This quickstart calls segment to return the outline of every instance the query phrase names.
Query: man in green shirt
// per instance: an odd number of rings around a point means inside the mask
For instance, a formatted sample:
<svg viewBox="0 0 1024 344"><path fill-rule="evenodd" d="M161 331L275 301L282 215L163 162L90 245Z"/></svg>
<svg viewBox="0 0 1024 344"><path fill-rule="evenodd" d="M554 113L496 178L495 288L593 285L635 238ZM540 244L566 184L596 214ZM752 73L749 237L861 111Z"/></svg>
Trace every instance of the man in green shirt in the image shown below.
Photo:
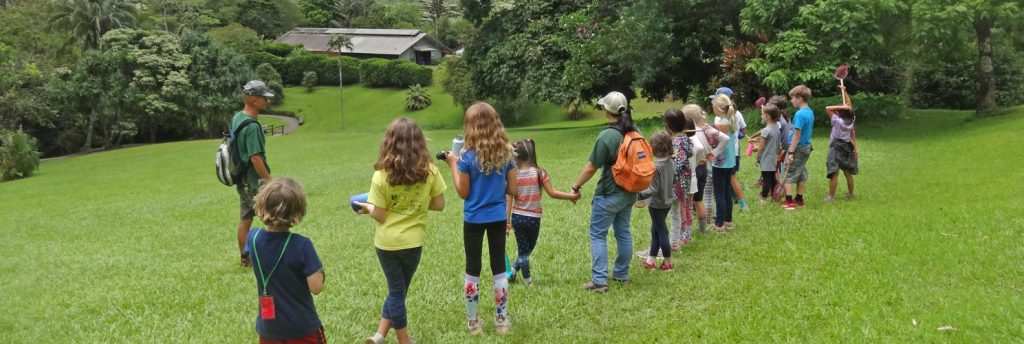
<svg viewBox="0 0 1024 344"><path fill-rule="evenodd" d="M270 169L265 156L265 139L262 127L257 121L259 113L267 107L271 98L275 96L263 81L254 80L247 83L243 88L244 108L234 115L230 129L232 133L242 125L246 125L239 130L235 140L239 155L246 171L243 179L235 185L240 198L240 221L237 233L238 244L241 255L241 266L251 266L249 255L245 249L247 236L252 224L254 214L253 205L254 199L260 187L271 180Z"/></svg>

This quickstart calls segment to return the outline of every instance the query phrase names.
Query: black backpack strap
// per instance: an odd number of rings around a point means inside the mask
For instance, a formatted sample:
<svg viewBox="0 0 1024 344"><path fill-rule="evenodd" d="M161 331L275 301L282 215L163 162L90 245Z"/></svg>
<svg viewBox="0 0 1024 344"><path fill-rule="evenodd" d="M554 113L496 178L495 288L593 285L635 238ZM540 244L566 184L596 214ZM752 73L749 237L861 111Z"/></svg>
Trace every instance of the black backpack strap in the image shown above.
<svg viewBox="0 0 1024 344"><path fill-rule="evenodd" d="M238 125L234 130L232 136L232 143L235 155L233 155L239 159L237 162L239 166L243 166L243 168L249 164L249 159L242 160L240 156L240 151L238 147L238 136L242 129L243 129L254 123L259 124L255 119L247 119ZM260 132L262 135L262 130Z"/></svg>

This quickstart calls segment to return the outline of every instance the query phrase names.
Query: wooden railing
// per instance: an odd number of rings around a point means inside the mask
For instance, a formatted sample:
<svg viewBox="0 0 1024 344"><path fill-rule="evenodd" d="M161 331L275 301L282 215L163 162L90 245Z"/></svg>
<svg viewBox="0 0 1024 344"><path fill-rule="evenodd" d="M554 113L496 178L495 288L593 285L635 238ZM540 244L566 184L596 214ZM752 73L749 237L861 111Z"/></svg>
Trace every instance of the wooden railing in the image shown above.
<svg viewBox="0 0 1024 344"><path fill-rule="evenodd" d="M266 136L273 136L278 134L283 135L284 133L285 125L263 125L263 131Z"/></svg>

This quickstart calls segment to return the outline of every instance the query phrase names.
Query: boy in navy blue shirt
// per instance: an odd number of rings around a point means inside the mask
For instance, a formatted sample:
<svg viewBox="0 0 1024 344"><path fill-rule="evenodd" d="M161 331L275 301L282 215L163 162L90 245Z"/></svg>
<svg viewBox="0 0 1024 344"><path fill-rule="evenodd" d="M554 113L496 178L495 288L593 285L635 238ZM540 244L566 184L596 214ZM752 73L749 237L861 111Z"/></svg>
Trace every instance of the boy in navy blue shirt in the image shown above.
<svg viewBox="0 0 1024 344"><path fill-rule="evenodd" d="M268 228L250 230L247 240L257 284L259 310L255 327L262 343L326 343L323 328L311 296L320 294L324 281L323 266L311 241L306 237L290 232L290 228L300 223L306 211L306 197L300 185L290 178L278 178L265 185L255 197L254 212Z"/></svg>

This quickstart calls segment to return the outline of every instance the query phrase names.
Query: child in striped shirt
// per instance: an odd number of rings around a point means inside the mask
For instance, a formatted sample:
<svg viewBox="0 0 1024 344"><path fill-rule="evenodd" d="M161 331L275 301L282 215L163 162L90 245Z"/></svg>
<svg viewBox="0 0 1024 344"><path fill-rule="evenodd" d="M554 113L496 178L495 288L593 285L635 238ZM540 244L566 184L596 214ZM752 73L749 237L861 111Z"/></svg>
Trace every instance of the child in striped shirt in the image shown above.
<svg viewBox="0 0 1024 344"><path fill-rule="evenodd" d="M513 151L517 162L517 182L518 192L513 201L510 196L507 210L510 214L506 232L514 232L518 249L518 254L512 267L512 276L509 281L515 281L515 273L521 271L523 276L523 280L528 286L533 284L532 275L528 258L535 248L539 237L540 223L543 211L541 200L541 187L551 197L557 199L568 200L574 203L579 199L580 194L562 192L555 189L551 184L548 174L537 165L535 146L532 138L515 142Z"/></svg>

